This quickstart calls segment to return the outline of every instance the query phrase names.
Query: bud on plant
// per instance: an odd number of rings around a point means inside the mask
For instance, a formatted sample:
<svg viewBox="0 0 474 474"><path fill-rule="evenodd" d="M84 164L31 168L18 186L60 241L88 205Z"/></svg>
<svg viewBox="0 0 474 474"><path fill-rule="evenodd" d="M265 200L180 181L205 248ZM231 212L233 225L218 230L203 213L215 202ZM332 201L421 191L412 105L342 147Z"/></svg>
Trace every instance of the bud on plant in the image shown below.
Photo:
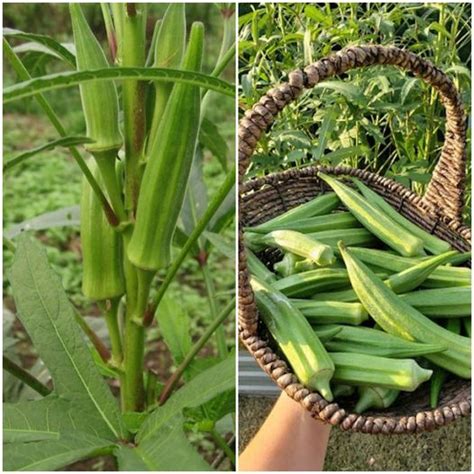
<svg viewBox="0 0 474 474"><path fill-rule="evenodd" d="M153 145L150 149L140 191L137 209L135 227L128 248L128 257L135 266L149 270L156 270L169 265L172 240L179 214L182 207L197 140L200 120L200 87L178 83L174 87L162 117ZM183 69L191 71L200 71L203 51L204 32L202 23L193 23L190 38L183 64Z"/></svg>
<svg viewBox="0 0 474 474"><path fill-rule="evenodd" d="M168 7L158 30L155 47L153 67L177 69L181 66L184 54L186 38L185 4L181 3L171 3ZM157 131L169 97L173 87L173 83L159 82L155 84L155 99L152 123L149 136L148 151L154 146L154 141L157 136Z"/></svg>
<svg viewBox="0 0 474 474"><path fill-rule="evenodd" d="M104 153L115 155L122 145L122 137L119 130L118 116L119 112L117 90L113 81L93 81L80 84L81 100L87 128L87 136L95 141L85 147L97 158ZM90 28L83 14L80 4L74 3L69 5L76 50L77 71L100 69L110 67L99 43Z"/></svg>
<svg viewBox="0 0 474 474"><path fill-rule="evenodd" d="M85 296L96 301L110 299L122 295L124 291L124 284L122 266L122 251L120 234L115 231L109 224L106 218L101 205L94 192L85 177L82 186L81 209L81 236L83 260L83 276L82 289ZM90 168L95 178L102 187L103 184L97 166L93 161Z"/></svg>

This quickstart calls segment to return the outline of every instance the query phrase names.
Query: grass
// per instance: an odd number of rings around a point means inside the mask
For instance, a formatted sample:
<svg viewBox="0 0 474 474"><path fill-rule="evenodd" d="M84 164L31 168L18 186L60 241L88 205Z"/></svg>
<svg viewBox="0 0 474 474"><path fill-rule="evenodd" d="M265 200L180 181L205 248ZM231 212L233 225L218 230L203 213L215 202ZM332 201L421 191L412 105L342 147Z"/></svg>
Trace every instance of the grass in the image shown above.
<svg viewBox="0 0 474 474"><path fill-rule="evenodd" d="M419 193L424 191L437 161L444 136L444 111L436 95L428 86L396 68L375 67L348 73L344 78L329 80L303 95L298 102L286 108L272 128L272 132L263 138L255 154L250 176L260 175L273 171L317 163L359 167L391 177ZM239 50L240 104L242 110L249 108L270 87L282 81L291 70L308 64L348 45L375 43L400 46L429 59L452 78L460 91L468 114L470 110L470 94L471 36L470 29L471 7L468 3L443 4L349 3L312 5L308 4L268 3L263 5L241 5L239 22L240 26ZM467 199L466 218L470 218L470 179L469 175ZM470 157L470 125L469 121L468 153Z"/></svg>

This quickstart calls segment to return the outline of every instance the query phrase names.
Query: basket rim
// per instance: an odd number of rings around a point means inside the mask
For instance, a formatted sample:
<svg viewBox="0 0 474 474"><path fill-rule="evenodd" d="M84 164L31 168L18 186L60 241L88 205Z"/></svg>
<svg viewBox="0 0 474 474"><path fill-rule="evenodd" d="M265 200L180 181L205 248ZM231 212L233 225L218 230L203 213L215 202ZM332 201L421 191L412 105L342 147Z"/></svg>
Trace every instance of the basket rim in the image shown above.
<svg viewBox="0 0 474 474"><path fill-rule="evenodd" d="M319 393L309 390L300 383L289 365L274 351L269 342L261 338L257 325L253 330L242 325L239 317L239 334L244 345L271 379L292 398L300 403L316 418L333 425L339 425L341 429L355 432L370 433L397 434L430 431L451 422L460 417L469 416L471 409L471 395L455 397L447 403L434 409L421 411L406 415L384 416L383 412L365 415L349 413L335 401L331 403L324 399ZM300 177L318 178L318 173L322 171L329 174L357 176L370 185L376 183L388 189L390 193L400 196L403 204L406 200L421 213L423 219L428 219L436 223L441 222L470 245L471 241L471 229L449 217L435 212L421 197L401 184L389 178L381 176L375 173L346 166L329 166L317 165L298 169L294 168L246 181L241 186L239 194L240 199L252 199L252 195L268 185L275 186L279 183ZM247 298L242 299L239 290L239 307L243 302L244 308L249 305ZM249 272L246 263L243 269L239 267L239 272ZM322 193L330 189L321 183ZM471 385L471 381L459 379L462 383ZM242 204L239 208L240 217L242 217ZM260 320L257 310L257 320ZM435 230L436 224L431 230ZM272 372L279 376L273 376ZM239 228L241 223L239 218Z"/></svg>

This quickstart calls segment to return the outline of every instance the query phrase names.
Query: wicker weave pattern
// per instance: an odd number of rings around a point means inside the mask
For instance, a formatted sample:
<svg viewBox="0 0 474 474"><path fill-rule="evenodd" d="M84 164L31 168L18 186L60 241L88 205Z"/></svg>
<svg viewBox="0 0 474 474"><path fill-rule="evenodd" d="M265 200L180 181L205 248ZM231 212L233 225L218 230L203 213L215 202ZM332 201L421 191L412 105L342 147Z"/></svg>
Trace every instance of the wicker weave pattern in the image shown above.
<svg viewBox="0 0 474 474"><path fill-rule="evenodd" d="M239 130L239 201L240 205L239 254L239 327L241 339L260 365L285 392L299 402L314 416L343 429L368 433L408 433L432 430L470 412L470 381L452 380L446 386L438 408L429 411L426 401L429 395L415 392L405 399L406 405L380 415L369 416L353 414L336 403L329 403L317 393L312 392L300 384L285 361L275 353L264 327L260 326L253 293L250 286L241 227L260 223L327 190L327 186L318 179L317 174L320 170L328 174L356 176L380 194L410 220L448 241L459 250L470 250L470 229L462 225L460 219L464 186L465 142L464 113L458 94L450 80L430 63L400 49L377 46L349 48L289 75L289 82L269 91L241 120ZM298 96L305 87L311 87L320 81L354 67L368 66L375 64L393 64L410 70L428 82L439 91L447 112L447 127L446 140L438 166L425 196L421 198L400 184L375 174L346 167L314 167L301 170L289 170L244 183L244 176L257 143L263 132L270 127L279 111Z"/></svg>

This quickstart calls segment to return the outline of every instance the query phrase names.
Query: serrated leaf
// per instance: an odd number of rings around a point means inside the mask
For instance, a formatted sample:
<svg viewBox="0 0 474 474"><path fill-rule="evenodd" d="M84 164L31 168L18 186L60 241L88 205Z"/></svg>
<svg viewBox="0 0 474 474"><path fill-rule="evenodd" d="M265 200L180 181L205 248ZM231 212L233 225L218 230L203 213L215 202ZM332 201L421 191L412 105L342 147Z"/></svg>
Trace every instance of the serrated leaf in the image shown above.
<svg viewBox="0 0 474 474"><path fill-rule="evenodd" d="M25 234L19 238L14 261L9 276L19 316L38 353L48 368L53 379L55 393L64 399L76 402L91 416L95 417L95 430L100 437L111 439L122 439L125 432L117 404L96 367L80 330L75 321L74 312L57 276L50 268L44 249L34 240Z"/></svg>
<svg viewBox="0 0 474 474"><path fill-rule="evenodd" d="M157 308L156 316L161 333L165 342L171 353L176 364L180 364L191 348L192 342L190 334L190 320L188 315L180 304L166 294Z"/></svg>
<svg viewBox="0 0 474 474"><path fill-rule="evenodd" d="M150 81L188 84L217 92L230 97L234 97L235 93L234 85L221 79L197 72L160 68L130 67L116 67L110 68L66 72L62 72L32 79L10 86L4 89L3 97L4 103L7 103L48 91L69 87L92 81L103 81L133 79L139 81Z"/></svg>
<svg viewBox="0 0 474 474"><path fill-rule="evenodd" d="M224 171L227 171L227 162L229 151L226 140L221 135L218 127L213 122L206 118L202 119L199 137L199 142L213 154L218 160Z"/></svg>
<svg viewBox="0 0 474 474"><path fill-rule="evenodd" d="M40 44L52 51L74 68L76 64L75 57L75 53L73 45L68 44L64 45L59 43L51 37L45 35L29 33L14 29L8 28L3 28L3 36L27 40Z"/></svg>
<svg viewBox="0 0 474 474"><path fill-rule="evenodd" d="M91 143L94 141L88 137L82 136L66 136L50 142L30 150L24 152L8 160L4 163L3 168L4 172L11 170L15 166L36 155L43 152L52 150L58 147L68 147L75 146L87 143Z"/></svg>

